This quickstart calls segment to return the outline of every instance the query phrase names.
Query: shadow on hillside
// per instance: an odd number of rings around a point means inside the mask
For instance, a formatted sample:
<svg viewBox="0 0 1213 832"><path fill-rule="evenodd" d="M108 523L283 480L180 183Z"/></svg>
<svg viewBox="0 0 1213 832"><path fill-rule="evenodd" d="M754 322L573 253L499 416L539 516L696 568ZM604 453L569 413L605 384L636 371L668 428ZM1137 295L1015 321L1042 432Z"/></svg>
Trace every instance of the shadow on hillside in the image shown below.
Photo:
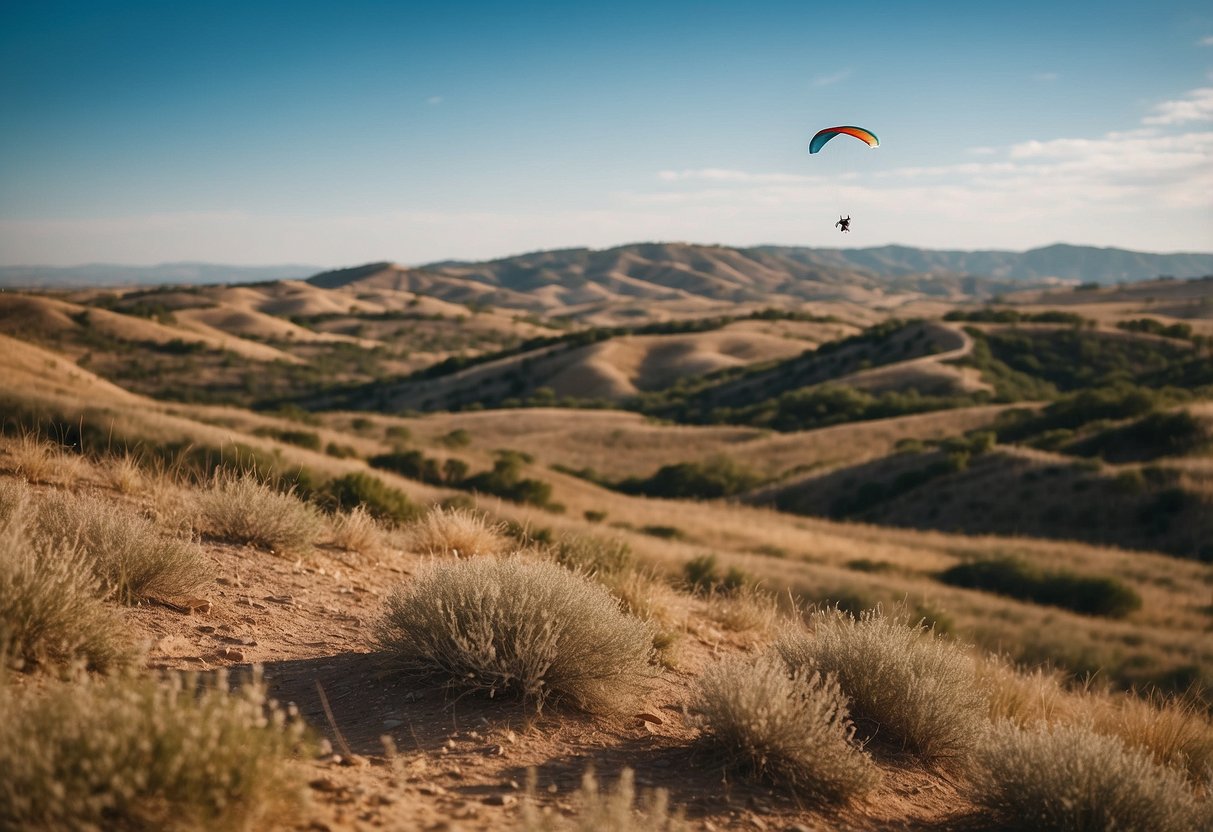
<svg viewBox="0 0 1213 832"><path fill-rule="evenodd" d="M307 723L339 750L343 739L354 753L367 756L384 754L383 735L391 736L398 751L437 752L454 733L537 724L541 727L552 719L546 715L536 721L517 700L493 701L481 694L468 694L398 671L384 653L345 653L327 656L266 663L262 668L272 696L282 703L294 703ZM574 721L584 721L590 717L572 715ZM331 712L331 720L325 709L325 699ZM570 717L561 713L562 722Z"/></svg>
<svg viewBox="0 0 1213 832"><path fill-rule="evenodd" d="M465 694L397 671L386 653L344 653L327 656L274 662L262 666L273 698L295 704L308 724L340 750L343 740L353 753L374 758L385 753L381 737L390 735L399 751L447 755L449 738L460 738L447 759L456 764L462 756L489 753L488 733L496 729L537 730L545 739L558 741L562 751L535 766L540 804L564 802L578 789L587 767L596 770L601 788L612 789L624 767L634 770L638 794L659 788L668 791L671 805L680 808L689 819L754 816L775 823L796 824L808 813L829 828L871 827L873 820L863 802L847 809L823 806L813 799L750 781L728 769L720 755L687 737L650 734L638 720L599 718L574 711L551 709L536 718L516 700L494 701L482 695ZM871 748L885 772L894 799L940 787L939 781L906 755L887 748ZM895 828L911 830L971 830L981 828L975 819L963 813L963 801L940 791L928 816L899 820ZM449 789L473 799L500 792L500 783L459 785ZM502 781L527 782L529 764L518 763L501 770ZM476 730L483 738L468 746L467 735ZM250 670L246 665L237 671L242 677Z"/></svg>

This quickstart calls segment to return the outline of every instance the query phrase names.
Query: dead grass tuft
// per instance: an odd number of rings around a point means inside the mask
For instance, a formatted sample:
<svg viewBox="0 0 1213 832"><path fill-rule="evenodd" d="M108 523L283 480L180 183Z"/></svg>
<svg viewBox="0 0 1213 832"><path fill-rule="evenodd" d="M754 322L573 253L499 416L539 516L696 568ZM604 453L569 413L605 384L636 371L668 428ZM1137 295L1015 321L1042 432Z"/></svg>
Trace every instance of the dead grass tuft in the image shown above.
<svg viewBox="0 0 1213 832"><path fill-rule="evenodd" d="M194 594L209 574L198 547L188 541L162 534L152 522L123 505L94 497L61 492L47 495L38 505L36 533L65 546L77 544L108 595L123 603L132 603L148 597L172 598Z"/></svg>
<svg viewBox="0 0 1213 832"><path fill-rule="evenodd" d="M1074 721L1078 707L1076 698L1062 687L1062 674L1039 668L1028 671L1020 670L1003 657L983 656L976 659L975 668L978 685L988 703L988 716L992 721L1008 719L1020 727L1027 727L1041 722L1050 724Z"/></svg>
<svg viewBox="0 0 1213 832"><path fill-rule="evenodd" d="M637 805L634 772L629 768L624 768L614 788L604 792L600 791L593 769L589 768L584 774L580 788L573 800L577 807L576 814L570 819L539 808L535 800L536 780L534 769L528 771L527 789L520 820L520 832L688 832L692 829L679 812L670 813L667 791L658 789L646 795Z"/></svg>
<svg viewBox="0 0 1213 832"><path fill-rule="evenodd" d="M198 498L200 531L228 542L245 543L280 554L309 552L322 532L324 521L314 507L301 501L292 492L282 493L250 470L240 473L228 470L216 474L210 485Z"/></svg>
<svg viewBox="0 0 1213 832"><path fill-rule="evenodd" d="M549 556L558 563L573 570L596 575L613 575L631 570L634 565L634 557L629 544L622 540L581 533L562 533L547 550Z"/></svg>
<svg viewBox="0 0 1213 832"><path fill-rule="evenodd" d="M372 515L360 504L350 511L335 515L332 522L334 544L347 551L351 551L370 556L378 554L386 548L386 536L383 529Z"/></svg>
<svg viewBox="0 0 1213 832"><path fill-rule="evenodd" d="M386 614L378 626L378 639L385 648L396 655L406 670L445 676L454 685L490 693L518 693L539 711L549 701L565 701L590 712L614 711L636 700L653 674L652 630L644 622L621 612L615 599L601 585L550 562L487 558L432 563L388 599Z"/></svg>
<svg viewBox="0 0 1213 832"><path fill-rule="evenodd" d="M265 686L257 679L230 695L223 674L199 690L196 678L175 676L163 680L125 676L98 681L84 676L40 690L19 690L0 681L0 712L7 714L0 727L0 827L11 829L248 830L291 820L305 796L286 760L305 746L302 724L267 700Z"/></svg>
<svg viewBox="0 0 1213 832"><path fill-rule="evenodd" d="M867 793L880 781L879 771L868 755L853 745L854 728L848 716L847 700L834 677L798 670L790 673L785 662L773 654L756 658L729 657L707 668L697 683L694 702L707 742L725 754L730 764L759 777L820 800L844 802Z"/></svg>
<svg viewBox="0 0 1213 832"><path fill-rule="evenodd" d="M973 659L962 649L928 630L882 614L879 609L862 613L858 619L834 609L811 616L812 635L798 629L782 636L776 648L793 671L835 674L842 689L850 699L853 717L874 735L899 744L926 759L934 761L964 756L976 743L986 719L987 704L977 684Z"/></svg>
<svg viewBox="0 0 1213 832"><path fill-rule="evenodd" d="M13 473L32 482L48 482L55 465L56 460L61 452L57 446L32 433L23 432L15 441L8 443L8 453L12 460Z"/></svg>
<svg viewBox="0 0 1213 832"><path fill-rule="evenodd" d="M1146 751L1157 763L1183 770L1193 782L1203 782L1213 785L1213 724L1208 715L1192 702L1184 699L1170 699L1157 695L1141 698L1132 694L1088 694L1087 698L1092 730L1098 733L1117 737L1130 747Z"/></svg>
<svg viewBox="0 0 1213 832"><path fill-rule="evenodd" d="M451 555L463 557L504 554L511 543L506 536L504 524L492 522L482 514L469 509L436 507L411 526L409 536L411 547L416 551L431 555Z"/></svg>
<svg viewBox="0 0 1213 832"><path fill-rule="evenodd" d="M89 667L102 670L132 662L135 650L126 635L126 627L116 611L99 600L102 590L88 563L77 547L66 542L38 539L29 532L31 509L26 495L15 488L6 489L7 516L0 519L0 655L25 666L82 662Z"/></svg>
<svg viewBox="0 0 1213 832"><path fill-rule="evenodd" d="M147 486L147 479L136 458L128 452L121 455L112 457L102 463L97 464L99 474L107 486L120 493L129 495L143 492Z"/></svg>
<svg viewBox="0 0 1213 832"><path fill-rule="evenodd" d="M992 727L975 751L970 779L974 802L983 807L1003 829L1042 830L1151 830L1185 832L1201 828L1209 807L1201 807L1179 772L1155 764L1146 752L1126 747L1118 738L1099 735L1083 726L1041 726L1027 731L1004 721Z"/></svg>
<svg viewBox="0 0 1213 832"><path fill-rule="evenodd" d="M770 638L776 631L780 618L778 600L770 594L751 586L744 586L733 592L711 592L707 598L705 611L708 618L726 631L737 633L750 633L760 638Z"/></svg>

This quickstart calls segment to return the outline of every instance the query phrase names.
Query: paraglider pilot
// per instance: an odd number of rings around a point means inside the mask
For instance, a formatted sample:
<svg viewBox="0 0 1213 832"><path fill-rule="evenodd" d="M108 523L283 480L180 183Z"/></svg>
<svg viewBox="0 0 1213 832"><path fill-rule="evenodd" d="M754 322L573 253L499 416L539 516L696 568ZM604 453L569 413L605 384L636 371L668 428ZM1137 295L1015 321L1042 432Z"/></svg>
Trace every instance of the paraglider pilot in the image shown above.
<svg viewBox="0 0 1213 832"><path fill-rule="evenodd" d="M849 215L844 218L840 216L839 221L835 223L836 227L840 227L841 232L849 232L849 226L851 219Z"/></svg>

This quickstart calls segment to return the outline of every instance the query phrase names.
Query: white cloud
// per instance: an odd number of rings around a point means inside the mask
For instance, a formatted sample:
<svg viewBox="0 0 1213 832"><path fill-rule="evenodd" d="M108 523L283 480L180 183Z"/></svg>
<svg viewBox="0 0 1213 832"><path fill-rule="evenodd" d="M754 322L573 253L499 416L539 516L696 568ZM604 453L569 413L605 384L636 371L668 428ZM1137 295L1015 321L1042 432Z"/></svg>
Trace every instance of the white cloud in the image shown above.
<svg viewBox="0 0 1213 832"><path fill-rule="evenodd" d="M1057 72L1038 72L1033 75L1033 80L1040 82L1050 82L1058 80L1060 76Z"/></svg>
<svg viewBox="0 0 1213 832"><path fill-rule="evenodd" d="M846 80L853 74L852 70L848 68L832 73L816 76L812 81L813 86L818 87L830 86Z"/></svg>
<svg viewBox="0 0 1213 832"><path fill-rule="evenodd" d="M436 105L441 104L444 100L442 96L435 95L427 98L426 103L430 105Z"/></svg>
<svg viewBox="0 0 1213 832"><path fill-rule="evenodd" d="M1153 124L1099 136L1027 141L1004 147L970 147L969 160L944 165L912 166L829 177L714 169L663 171L658 178L665 188L654 193L630 193L619 197L639 210L660 208L681 219L713 226L756 229L764 238L788 241L787 230L809 221L812 229L790 242L837 243L816 225L837 209L857 216L857 226L872 243L899 241L948 247L1027 247L1062 240L1154 250L1213 248L1213 131L1192 129L1177 134L1166 126ZM1196 90L1181 100L1196 106L1205 99L1204 90ZM1169 102L1159 106L1153 118L1176 114Z"/></svg>
<svg viewBox="0 0 1213 832"><path fill-rule="evenodd" d="M1213 46L1213 35L1202 37L1198 42L1198 45L1203 46Z"/></svg>
<svg viewBox="0 0 1213 832"><path fill-rule="evenodd" d="M1213 121L1213 86L1190 91L1183 99L1162 102L1155 107L1155 114L1143 119L1143 123L1153 125L1174 125L1197 121Z"/></svg>

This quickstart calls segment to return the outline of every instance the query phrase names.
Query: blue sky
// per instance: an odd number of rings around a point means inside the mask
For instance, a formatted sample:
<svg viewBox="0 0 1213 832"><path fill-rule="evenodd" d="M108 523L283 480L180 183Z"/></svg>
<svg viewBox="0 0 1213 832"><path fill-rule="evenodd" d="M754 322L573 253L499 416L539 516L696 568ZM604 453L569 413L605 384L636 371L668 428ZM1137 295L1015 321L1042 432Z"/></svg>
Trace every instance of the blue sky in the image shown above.
<svg viewBox="0 0 1213 832"><path fill-rule="evenodd" d="M461 3L440 8L404 3L307 3L5 3L0 11L0 263L302 262L330 267L386 258L407 263L504 255L533 249L652 240L866 246L892 243L941 248L1026 248L1060 241L1158 251L1213 250L1213 8L1206 2L1100 3L679 3ZM810 158L805 147L815 129L840 123L867 126L883 140L876 150L841 137ZM853 234L842 238L832 225L840 212L853 215Z"/></svg>

